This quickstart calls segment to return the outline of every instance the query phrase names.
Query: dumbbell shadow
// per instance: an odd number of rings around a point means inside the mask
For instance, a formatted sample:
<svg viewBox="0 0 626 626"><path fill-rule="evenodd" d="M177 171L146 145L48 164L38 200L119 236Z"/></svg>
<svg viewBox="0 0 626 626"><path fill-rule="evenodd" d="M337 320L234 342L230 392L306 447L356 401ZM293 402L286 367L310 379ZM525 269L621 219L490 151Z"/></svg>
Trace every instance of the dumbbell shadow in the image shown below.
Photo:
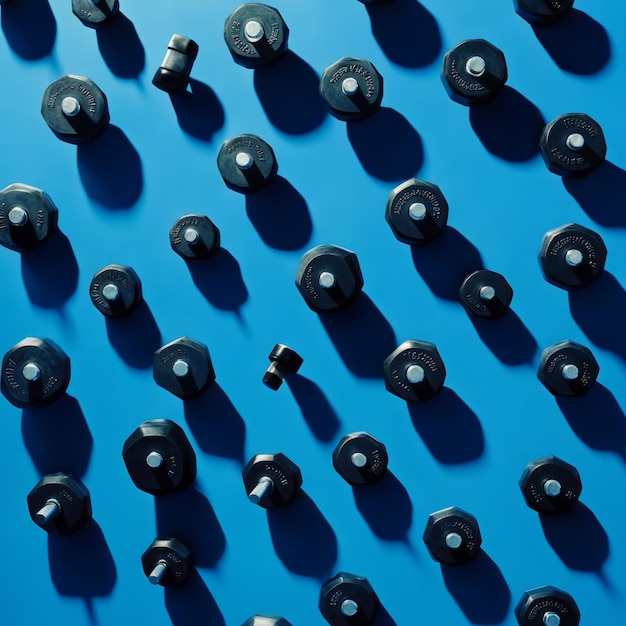
<svg viewBox="0 0 626 626"><path fill-rule="evenodd" d="M109 18L103 27L96 29L96 33L99 50L106 64L116 77L130 79L139 77L145 67L145 51L132 22L119 11L117 14Z"/></svg>
<svg viewBox="0 0 626 626"><path fill-rule="evenodd" d="M166 609L174 626L197 626L199 617L202 616L202 621L213 626L226 626L224 618L214 598L197 570L193 570L184 584L178 588L166 587L164 591Z"/></svg>
<svg viewBox="0 0 626 626"><path fill-rule="evenodd" d="M48 0L21 0L17 2L10 2L1 8L1 24L8 43L12 50L21 58L29 61L38 60L50 55L53 50L56 36L56 21Z"/></svg>
<svg viewBox="0 0 626 626"><path fill-rule="evenodd" d="M207 142L212 140L216 132L223 127L225 119L224 110L214 91L207 85L199 81L189 78L189 89L182 95L169 94L180 128L187 134L197 139Z"/></svg>

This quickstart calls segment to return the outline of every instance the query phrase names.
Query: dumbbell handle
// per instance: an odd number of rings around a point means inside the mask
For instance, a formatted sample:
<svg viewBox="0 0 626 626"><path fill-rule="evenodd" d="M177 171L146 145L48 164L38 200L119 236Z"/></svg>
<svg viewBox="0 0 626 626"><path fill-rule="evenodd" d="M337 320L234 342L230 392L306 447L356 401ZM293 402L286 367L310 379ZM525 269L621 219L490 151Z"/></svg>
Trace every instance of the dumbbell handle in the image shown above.
<svg viewBox="0 0 626 626"><path fill-rule="evenodd" d="M168 566L165 561L159 561L152 570L148 577L150 582L155 585L159 584L167 572Z"/></svg>
<svg viewBox="0 0 626 626"><path fill-rule="evenodd" d="M248 494L249 499L252 503L257 504L267 495L271 493L274 487L274 484L270 477L263 476L259 480L257 484L252 491Z"/></svg>
<svg viewBox="0 0 626 626"><path fill-rule="evenodd" d="M57 500L53 499L48 499L45 504L37 513L35 517L36 524L43 525L48 522L51 518L55 517L60 514L61 510L61 505Z"/></svg>

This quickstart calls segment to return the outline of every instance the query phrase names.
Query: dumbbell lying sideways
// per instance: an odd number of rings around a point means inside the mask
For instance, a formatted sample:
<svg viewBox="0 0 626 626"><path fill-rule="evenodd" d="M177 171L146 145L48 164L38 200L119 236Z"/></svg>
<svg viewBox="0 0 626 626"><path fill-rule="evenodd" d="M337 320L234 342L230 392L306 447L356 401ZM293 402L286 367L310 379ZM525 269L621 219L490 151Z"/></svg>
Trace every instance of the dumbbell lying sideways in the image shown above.
<svg viewBox="0 0 626 626"><path fill-rule="evenodd" d="M95 273L90 283L89 292L92 303L100 313L107 317L117 318L128 317L136 308L142 300L142 286L138 275L131 267L113 264L105 267Z"/></svg>
<svg viewBox="0 0 626 626"><path fill-rule="evenodd" d="M169 239L172 250L186 261L190 261L206 259L214 255L220 247L220 232L216 225L205 215L189 214L178 218L169 233Z"/></svg>
<svg viewBox="0 0 626 626"><path fill-rule="evenodd" d="M342 478L351 485L357 485L372 484L379 481L387 470L388 462L388 454L384 444L366 432L356 432L344 436L337 445L332 455L333 467Z"/></svg>
<svg viewBox="0 0 626 626"><path fill-rule="evenodd" d="M242 476L248 499L253 503L264 508L274 508L286 505L293 500L300 490L303 482L301 472L298 466L282 453L275 454L260 454L253 457L242 470Z"/></svg>
<svg viewBox="0 0 626 626"><path fill-rule="evenodd" d="M372 624L380 603L379 599L367 578L344 572L340 572L321 585L318 607L323 617L332 626L365 626Z"/></svg>
<svg viewBox="0 0 626 626"><path fill-rule="evenodd" d="M156 538L141 556L143 571L150 582L155 585L168 586L178 586L185 582L193 570L193 562L191 550L186 545L176 538Z"/></svg>
<svg viewBox="0 0 626 626"><path fill-rule="evenodd" d="M423 537L424 542L431 556L434 560L444 564L456 566L470 561L476 557L480 549L482 540L480 530L476 518L470 514L456 507L449 507L430 514Z"/></svg>
<svg viewBox="0 0 626 626"><path fill-rule="evenodd" d="M152 84L161 90L174 95L180 95L185 93L189 84L191 70L196 59L199 49L198 43L184 36L178 34L174 34L169 41L165 56L160 66L157 70L152 80Z"/></svg>
<svg viewBox="0 0 626 626"><path fill-rule="evenodd" d="M571 595L552 586L542 586L525 592L514 610L519 626L578 626L580 622L580 611Z"/></svg>
<svg viewBox="0 0 626 626"><path fill-rule="evenodd" d="M536 25L546 25L551 24L565 17L570 12L575 0L514 0L515 11L524 19L531 24Z"/></svg>
<svg viewBox="0 0 626 626"><path fill-rule="evenodd" d="M489 270L481 269L473 272L464 279L458 291L459 300L468 313L477 317L486 318L496 318L501 317L508 311L513 295L513 291L510 285L502 275Z"/></svg>
<svg viewBox="0 0 626 626"><path fill-rule="evenodd" d="M224 142L219 151L217 161L219 171L228 188L243 194L251 193L259 190L268 185L276 177L278 166L273 150L270 145L258 136L251 134L242 134Z"/></svg>
<svg viewBox="0 0 626 626"><path fill-rule="evenodd" d="M599 373L599 365L590 350L580 344L567 340L548 347L543 351L540 360L537 376L550 393L556 396L582 396L586 394L596 381Z"/></svg>
<svg viewBox="0 0 626 626"><path fill-rule="evenodd" d="M296 352L284 344L276 344L268 356L270 364L263 377L262 382L269 388L277 391L282 384L285 375L297 373L303 362L303 358Z"/></svg>
<svg viewBox="0 0 626 626"><path fill-rule="evenodd" d="M85 26L96 29L102 27L118 13L119 9L119 4L118 0L72 0L72 9L74 14Z"/></svg>

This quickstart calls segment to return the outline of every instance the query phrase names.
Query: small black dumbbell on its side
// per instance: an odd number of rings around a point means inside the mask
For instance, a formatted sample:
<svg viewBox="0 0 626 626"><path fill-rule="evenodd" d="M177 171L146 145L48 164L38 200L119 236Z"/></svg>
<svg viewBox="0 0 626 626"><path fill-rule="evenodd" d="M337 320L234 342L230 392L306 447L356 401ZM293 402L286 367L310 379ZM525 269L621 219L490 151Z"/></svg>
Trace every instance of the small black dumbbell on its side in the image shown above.
<svg viewBox="0 0 626 626"><path fill-rule="evenodd" d="M226 141L221 147L217 159L217 163L219 171L228 188L243 194L254 192L266 186L276 177L278 166L274 153L270 145L256 135L248 134L243 134Z"/></svg>
<svg viewBox="0 0 626 626"><path fill-rule="evenodd" d="M579 498L582 490L582 484L580 476L576 468L555 456L548 456L531 462L526 466L519 481L519 485L528 506L538 512L543 513L560 513L572 511Z"/></svg>
<svg viewBox="0 0 626 626"><path fill-rule="evenodd" d="M74 14L85 26L96 29L103 26L119 12L119 4L118 0L72 0L72 9Z"/></svg>
<svg viewBox="0 0 626 626"><path fill-rule="evenodd" d="M164 419L156 419L144 422L129 436L123 447L123 459L130 477L137 488L153 495L160 495L184 489L194 482L196 475L196 455L182 428L172 421Z"/></svg>
<svg viewBox="0 0 626 626"><path fill-rule="evenodd" d="M320 245L310 250L303 255L298 268L295 282L297 287L309 308L318 313L332 312L350 306L362 290L364 282L356 253L335 245Z"/></svg>
<svg viewBox="0 0 626 626"><path fill-rule="evenodd" d="M446 372L443 361L435 345L427 342L416 340L407 340L395 349L385 360L383 366L385 385L389 392L407 401L416 403L429 399L441 391L445 380Z"/></svg>
<svg viewBox="0 0 626 626"><path fill-rule="evenodd" d="M388 454L384 444L366 432L355 432L345 436L340 440L333 453L332 459L334 468L341 477L351 485L373 484L381 479L387 469L388 463Z"/></svg>
<svg viewBox="0 0 626 626"><path fill-rule="evenodd" d="M303 362L303 358L296 352L284 344L276 344L270 353L268 357L271 363L264 375L262 381L267 387L273 390L278 390L282 384L284 376L290 373L297 373Z"/></svg>
<svg viewBox="0 0 626 626"><path fill-rule="evenodd" d="M34 248L52 236L57 230L58 210L52 200L43 190L22 183L13 183L0 191L0 244L12 250L25 251Z"/></svg>
<svg viewBox="0 0 626 626"><path fill-rule="evenodd" d="M141 557L143 571L150 582L155 585L168 586L177 586L186 581L193 569L193 564L191 550L177 538L156 538Z"/></svg>
<svg viewBox="0 0 626 626"><path fill-rule="evenodd" d="M468 106L487 102L503 89L508 77L506 61L503 53L491 43L482 39L465 40L444 55L441 77L445 88L449 96L453 101Z"/></svg>
<svg viewBox="0 0 626 626"><path fill-rule="evenodd" d="M513 0L516 13L532 25L549 25L565 17L570 12L575 0Z"/></svg>
<svg viewBox="0 0 626 626"><path fill-rule="evenodd" d="M534 626L538 624L545 626L578 626L580 622L580 611L571 595L552 586L543 586L525 592L514 610L519 626Z"/></svg>
<svg viewBox="0 0 626 626"><path fill-rule="evenodd" d="M30 515L33 521L48 533L69 534L80 529L91 519L92 511L89 491L82 482L70 474L62 473L53 473L43 477L27 496L27 503Z"/></svg>
<svg viewBox="0 0 626 626"><path fill-rule="evenodd" d="M184 336L159 348L153 355L153 378L157 384L182 399L193 397L204 391L216 378L214 370L207 346L199 341Z"/></svg>
<svg viewBox="0 0 626 626"><path fill-rule="evenodd" d="M432 558L436 561L449 565L459 565L470 561L476 557L480 549L482 540L480 530L476 518L470 514L456 507L449 507L430 514L424 534L423 539Z"/></svg>
<svg viewBox="0 0 626 626"><path fill-rule="evenodd" d="M292 626L291 622L284 618L279 616L269 615L264 615L258 614L253 616L244 622L241 626Z"/></svg>
<svg viewBox="0 0 626 626"><path fill-rule="evenodd" d="M199 260L208 258L215 254L220 246L220 232L216 225L205 215L190 214L179 217L169 231L169 240L173 251L187 261Z"/></svg>
<svg viewBox="0 0 626 626"><path fill-rule="evenodd" d="M275 508L288 504L299 492L302 485L302 475L298 466L282 453L275 454L260 454L253 457L242 470L243 481L249 501L264 508Z"/></svg>
<svg viewBox="0 0 626 626"><path fill-rule="evenodd" d="M226 20L224 27L224 38L233 59L239 65L252 69L272 65L282 57L287 50L289 31L285 22L278 10L268 5L257 3L245 3L236 9Z"/></svg>
<svg viewBox="0 0 626 626"><path fill-rule="evenodd" d="M458 291L459 300L468 313L478 317L489 318L497 318L502 316L508 311L513 295L513 290L504 277L498 273L483 269L473 272L465 278Z"/></svg>
<svg viewBox="0 0 626 626"><path fill-rule="evenodd" d="M157 70L152 80L152 84L161 90L174 95L181 95L187 90L191 71L199 50L198 44L194 41L182 35L174 34L169 41L167 50L164 58L160 66Z"/></svg>
<svg viewBox="0 0 626 626"><path fill-rule="evenodd" d="M129 316L136 308L142 300L142 286L138 275L131 267L115 264L111 264L103 268L94 274L89 287L89 293L92 302L99 312L108 317L119 318Z"/></svg>
<svg viewBox="0 0 626 626"><path fill-rule="evenodd" d="M420 246L425 245L444 232L448 218L448 204L439 187L431 183L413 178L394 188L390 193L386 207L385 217L395 237L400 241L407 244Z"/></svg>
<svg viewBox="0 0 626 626"><path fill-rule="evenodd" d="M367 60L363 59L344 57L329 66L323 73L320 84L320 93L327 105L330 113L339 120L346 121L357 121L369 116L379 109L383 98L383 78L373 64Z"/></svg>
<svg viewBox="0 0 626 626"><path fill-rule="evenodd" d="M603 132L599 124L588 115L581 113L568 113L560 116L546 125L541 135L539 149L547 167L552 172L563 177L580 177L586 175L600 165L606 158L607 147Z"/></svg>
<svg viewBox="0 0 626 626"><path fill-rule="evenodd" d="M344 572L340 572L324 583L321 588L318 607L323 617L331 626L367 626L372 624L380 603L379 599L367 578Z"/></svg>
<svg viewBox="0 0 626 626"><path fill-rule="evenodd" d="M599 278L604 269L607 256L607 249L602 238L598 233L577 224L570 223L547 232L543 238L539 255L540 266L545 280L554 285L567 290L572 290L584 287Z"/></svg>
<svg viewBox="0 0 626 626"><path fill-rule="evenodd" d="M50 84L46 89L43 96L41 111L42 116L50 128L60 140L74 144L80 144L92 141L108 126L110 119L107 98L100 88L90 78L74 75L66 75Z"/></svg>
<svg viewBox="0 0 626 626"><path fill-rule="evenodd" d="M32 405L45 405L55 400L64 394L70 382L70 359L57 344L48 339L27 337L10 349L4 356L2 363L1 393L14 405L21 408Z"/></svg>
<svg viewBox="0 0 626 626"><path fill-rule="evenodd" d="M586 394L596 381L600 368L595 358L590 350L578 343L567 340L548 347L542 352L537 375L542 384L555 396L582 396Z"/></svg>

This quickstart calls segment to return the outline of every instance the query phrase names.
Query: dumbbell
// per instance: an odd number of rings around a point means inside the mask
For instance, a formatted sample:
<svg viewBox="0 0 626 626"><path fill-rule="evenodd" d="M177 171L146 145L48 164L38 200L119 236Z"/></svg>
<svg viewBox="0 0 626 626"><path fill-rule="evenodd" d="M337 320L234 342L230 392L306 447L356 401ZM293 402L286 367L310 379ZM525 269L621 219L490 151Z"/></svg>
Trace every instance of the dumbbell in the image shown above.
<svg viewBox="0 0 626 626"><path fill-rule="evenodd" d="M480 530L476 518L470 514L456 507L449 507L430 514L423 537L424 542L432 558L438 562L454 566L468 562L475 558L479 552L482 541Z"/></svg>
<svg viewBox="0 0 626 626"><path fill-rule="evenodd" d="M187 261L199 260L208 258L215 254L220 246L220 232L216 225L205 215L189 214L178 218L170 230L169 239L172 250Z"/></svg>
<svg viewBox="0 0 626 626"><path fill-rule="evenodd" d="M27 496L27 503L30 516L35 523L48 533L69 534L81 529L92 517L92 511L89 491L81 481L70 474L62 473L53 473L45 476L39 481Z"/></svg>
<svg viewBox="0 0 626 626"><path fill-rule="evenodd" d="M153 355L153 378L157 384L182 399L188 398L201 394L216 378L215 373L208 349L206 345L187 336L183 336L159 348Z"/></svg>
<svg viewBox="0 0 626 626"><path fill-rule="evenodd" d="M570 12L575 0L513 0L516 13L532 25L549 25L565 17Z"/></svg>
<svg viewBox="0 0 626 626"><path fill-rule="evenodd" d="M142 286L138 275L131 267L114 264L106 266L94 274L90 284L89 291L90 297L93 304L99 312L108 317L117 318L127 317L132 313L142 300Z"/></svg>
<svg viewBox="0 0 626 626"><path fill-rule="evenodd" d="M153 495L160 495L184 489L193 483L196 477L196 455L182 428L174 422L166 419L156 419L143 422L125 441L122 454L128 473L137 488Z"/></svg>
<svg viewBox="0 0 626 626"><path fill-rule="evenodd" d="M443 64L441 77L445 88L450 98L457 103L468 106L487 102L500 92L506 83L508 76L506 61L503 52L486 40L480 39L471 39L462 42L445 54Z"/></svg>
<svg viewBox="0 0 626 626"><path fill-rule="evenodd" d="M290 373L297 373L303 362L303 358L296 352L284 344L276 344L269 355L270 365L264 375L262 380L265 385L273 390L277 390L282 384L284 376Z"/></svg>
<svg viewBox="0 0 626 626"><path fill-rule="evenodd" d="M242 471L242 476L248 499L253 503L265 508L276 508L287 504L294 499L299 492L302 485L302 475L298 466L282 453L275 454L260 454L251 458Z"/></svg>
<svg viewBox="0 0 626 626"><path fill-rule="evenodd" d="M268 5L257 3L245 3L236 9L226 20L224 27L224 38L227 46L235 62L240 65L252 69L272 65L282 57L287 49L289 30L284 20L278 10Z"/></svg>
<svg viewBox="0 0 626 626"><path fill-rule="evenodd" d="M502 316L508 311L513 295L513 290L502 274L483 269L470 273L463 281L458 292L459 300L468 313L475 316L485 318L497 318Z"/></svg>
<svg viewBox="0 0 626 626"><path fill-rule="evenodd" d="M72 0L72 9L74 14L85 26L96 29L104 25L119 12L119 4L118 0Z"/></svg>
<svg viewBox="0 0 626 626"><path fill-rule="evenodd" d="M547 167L552 172L563 177L580 177L589 173L601 164L606 158L607 147L602 129L598 123L588 115L581 113L568 113L558 117L546 125L541 134L539 149Z"/></svg>
<svg viewBox="0 0 626 626"><path fill-rule="evenodd" d="M582 486L580 475L575 467L555 456L547 456L531 462L526 466L519 481L520 488L529 507L541 513L561 513L571 511L580 497Z"/></svg>
<svg viewBox="0 0 626 626"><path fill-rule="evenodd" d="M327 105L330 113L339 120L346 121L357 121L368 117L379 109L383 98L383 78L373 64L369 61L364 59L348 57L343 57L325 69L320 82L320 93Z"/></svg>
<svg viewBox="0 0 626 626"><path fill-rule="evenodd" d="M586 394L596 381L600 368L593 354L587 347L572 341L566 340L548 347L542 352L538 369L537 376L544 386L555 396L582 396Z"/></svg>
<svg viewBox="0 0 626 626"><path fill-rule="evenodd" d="M193 563L191 551L186 545L176 538L156 538L141 556L143 571L150 582L155 585L168 586L178 586L185 582L193 570Z"/></svg>
<svg viewBox="0 0 626 626"><path fill-rule="evenodd" d="M525 592L514 610L519 626L578 626L580 622L580 611L571 595L552 586L542 586Z"/></svg>
<svg viewBox="0 0 626 626"><path fill-rule="evenodd" d="M49 339L41 338L27 337L11 348L4 356L2 363L1 391L8 401L17 407L21 408L32 405L45 405L57 399L65 393L70 381L70 359L58 345Z"/></svg>
<svg viewBox="0 0 626 626"><path fill-rule="evenodd" d="M388 454L384 444L366 432L356 432L344 436L339 442L332 454L333 467L342 478L351 485L373 484L381 479L387 469L388 461Z"/></svg>
<svg viewBox="0 0 626 626"><path fill-rule="evenodd" d="M429 399L441 391L445 380L446 372L443 361L435 345L427 342L416 340L408 340L399 345L384 361L383 368L385 384L387 391L407 401L416 403Z"/></svg>
<svg viewBox="0 0 626 626"><path fill-rule="evenodd" d="M18 183L13 183L0 191L0 244L12 250L23 252L36 247L52 236L57 230L58 210L51 198L42 190L29 185Z"/></svg>
<svg viewBox="0 0 626 626"><path fill-rule="evenodd" d="M274 153L270 145L258 136L250 134L242 134L224 142L218 154L217 163L219 171L228 188L243 194L254 192L266 186L276 177L278 166Z"/></svg>
<svg viewBox="0 0 626 626"><path fill-rule="evenodd" d="M540 266L545 280L554 285L567 290L574 290L585 286L596 280L603 272L607 256L607 248L599 234L578 224L570 223L547 232L543 238L539 254Z"/></svg>
<svg viewBox="0 0 626 626"><path fill-rule="evenodd" d="M257 614L253 616L244 622L241 626L292 626L291 622L280 616L266 615Z"/></svg>
<svg viewBox="0 0 626 626"><path fill-rule="evenodd" d="M370 583L365 577L344 572L340 572L323 583L321 587L318 606L323 617L332 626L365 626L372 624L380 603L379 599Z"/></svg>
<svg viewBox="0 0 626 626"><path fill-rule="evenodd" d="M194 41L182 35L174 34L169 41L165 56L160 66L157 70L152 80L152 84L161 90L174 95L179 95L186 92L189 82L191 71L199 50L198 44Z"/></svg>
<svg viewBox="0 0 626 626"><path fill-rule="evenodd" d="M413 178L406 181L392 190L387 201L385 217L395 237L400 241L407 244L420 246L425 245L443 233L447 224L448 216L448 204L439 187L428 182Z"/></svg>
<svg viewBox="0 0 626 626"><path fill-rule="evenodd" d="M364 282L358 259L355 253L333 244L314 247L303 255L298 268L295 281L296 286L310 309L318 313L332 312L350 306L361 292Z"/></svg>
<svg viewBox="0 0 626 626"><path fill-rule="evenodd" d="M41 114L49 127L60 140L74 144L80 144L92 141L108 126L110 119L107 98L100 88L90 78L74 75L67 75L58 79L49 85L44 92L41 109Z"/></svg>

